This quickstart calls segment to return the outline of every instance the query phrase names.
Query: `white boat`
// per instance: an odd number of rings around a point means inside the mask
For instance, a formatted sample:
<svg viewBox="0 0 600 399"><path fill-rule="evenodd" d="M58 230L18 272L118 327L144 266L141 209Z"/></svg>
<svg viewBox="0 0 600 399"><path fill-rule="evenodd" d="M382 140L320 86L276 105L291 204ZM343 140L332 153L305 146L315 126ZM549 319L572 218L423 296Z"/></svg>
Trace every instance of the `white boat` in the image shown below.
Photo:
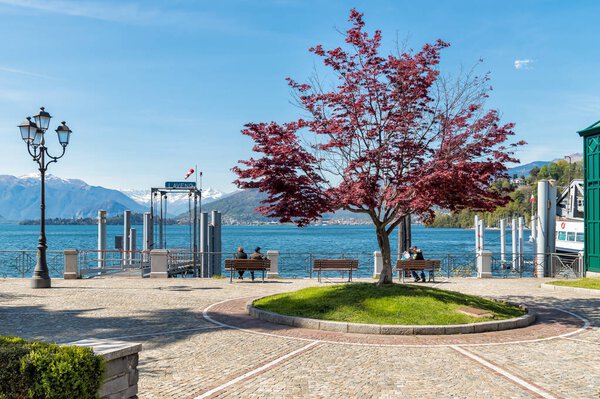
<svg viewBox="0 0 600 399"><path fill-rule="evenodd" d="M583 218L584 206L584 199L583 180L578 179L572 181L569 187L563 191L557 202L556 237L555 244L557 252L563 252L578 253L584 251L584 222Z"/></svg>

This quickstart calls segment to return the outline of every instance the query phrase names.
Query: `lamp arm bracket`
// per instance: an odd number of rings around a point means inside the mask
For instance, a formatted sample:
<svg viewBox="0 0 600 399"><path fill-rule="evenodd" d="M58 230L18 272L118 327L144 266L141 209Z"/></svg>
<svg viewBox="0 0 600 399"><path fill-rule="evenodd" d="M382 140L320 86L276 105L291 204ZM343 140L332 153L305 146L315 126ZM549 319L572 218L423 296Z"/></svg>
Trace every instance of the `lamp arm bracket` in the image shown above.
<svg viewBox="0 0 600 399"><path fill-rule="evenodd" d="M55 163L61 158L64 156L66 150L66 146L63 146L62 149L62 153L58 156L53 156L49 153L47 148L44 148L45 153L51 160L45 164L45 170L51 163Z"/></svg>

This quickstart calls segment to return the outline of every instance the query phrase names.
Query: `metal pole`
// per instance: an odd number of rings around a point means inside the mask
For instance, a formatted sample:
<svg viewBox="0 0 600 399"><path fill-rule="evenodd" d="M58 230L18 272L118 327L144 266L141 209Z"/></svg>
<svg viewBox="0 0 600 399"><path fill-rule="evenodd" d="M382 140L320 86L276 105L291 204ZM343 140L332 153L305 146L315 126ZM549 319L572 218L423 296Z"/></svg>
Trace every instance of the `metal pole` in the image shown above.
<svg viewBox="0 0 600 399"><path fill-rule="evenodd" d="M106 217L107 213L106 210L98 210L98 252L97 256L98 260L98 269L104 270L106 266Z"/></svg>
<svg viewBox="0 0 600 399"><path fill-rule="evenodd" d="M50 279L46 256L47 244L45 230L45 174L46 170L45 165L45 151L46 149L43 142L40 146L40 159L38 163L41 176L41 180L40 193L41 197L40 206L40 232L37 249L37 260L31 281L31 288L51 288L51 279Z"/></svg>
<svg viewBox="0 0 600 399"><path fill-rule="evenodd" d="M501 256L501 260L503 267L506 260L506 230L506 223L504 219L500 219L500 242L501 250L500 248Z"/></svg>
<svg viewBox="0 0 600 399"><path fill-rule="evenodd" d="M130 253L128 252L130 249L130 241L131 219L131 210L125 210L123 215L124 221L123 226L124 230L123 237L123 264L129 264L130 258Z"/></svg>
<svg viewBox="0 0 600 399"><path fill-rule="evenodd" d="M200 241L201 263L201 277L209 277L209 265L208 242L208 229L209 231L208 223L208 213L204 212L200 212Z"/></svg>
<svg viewBox="0 0 600 399"><path fill-rule="evenodd" d="M476 252L480 251L479 232L479 216L477 215L476 214L474 219L475 233L475 248Z"/></svg>
<svg viewBox="0 0 600 399"><path fill-rule="evenodd" d="M485 248L485 221L483 220L479 220L479 243L480 249L482 252Z"/></svg>
<svg viewBox="0 0 600 399"><path fill-rule="evenodd" d="M214 257L212 267L212 275L220 276L221 274L222 247L221 234L222 229L221 222L221 212L213 211L212 212L211 216L213 228L213 247Z"/></svg>
<svg viewBox="0 0 600 399"><path fill-rule="evenodd" d="M518 271L522 271L523 263L524 238L524 219L523 217L519 217L518 222L518 255L519 253L518 260Z"/></svg>
<svg viewBox="0 0 600 399"><path fill-rule="evenodd" d="M547 242L549 238L548 229L548 206L549 184L548 180L538 181L538 208L537 212L538 216L538 231L536 245L536 273L537 277L545 277L547 268L548 257L546 256L547 252Z"/></svg>
<svg viewBox="0 0 600 399"><path fill-rule="evenodd" d="M130 265L133 264L136 257L135 253L137 250L137 233L136 228L131 228L130 230L129 245L130 251L128 255L129 263Z"/></svg>
<svg viewBox="0 0 600 399"><path fill-rule="evenodd" d="M512 256L512 268L516 270L517 266L517 258L518 254L517 243L517 220L514 216L511 221L511 234Z"/></svg>
<svg viewBox="0 0 600 399"><path fill-rule="evenodd" d="M197 239L197 207L198 197L197 192L198 191L194 190L194 200L193 223L193 249L192 247L193 255L193 261L194 277L198 277L198 263L197 254L198 250Z"/></svg>
<svg viewBox="0 0 600 399"><path fill-rule="evenodd" d="M160 196L160 206L159 227L159 247L160 249L164 249L163 242L163 218L164 220L163 211L163 192L159 192Z"/></svg>
<svg viewBox="0 0 600 399"><path fill-rule="evenodd" d="M143 258L145 262L147 259L147 254L153 247L153 235L152 214L149 212L145 212L143 216L143 248L144 256Z"/></svg>

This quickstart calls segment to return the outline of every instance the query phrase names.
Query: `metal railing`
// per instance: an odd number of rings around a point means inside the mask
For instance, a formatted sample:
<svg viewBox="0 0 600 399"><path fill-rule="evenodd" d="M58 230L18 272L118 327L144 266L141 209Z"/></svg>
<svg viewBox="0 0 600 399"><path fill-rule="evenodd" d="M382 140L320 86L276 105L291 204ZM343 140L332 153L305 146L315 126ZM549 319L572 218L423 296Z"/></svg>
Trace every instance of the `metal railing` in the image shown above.
<svg viewBox="0 0 600 399"><path fill-rule="evenodd" d="M16 277L25 278L31 276L35 267L37 260L37 250L0 250L0 277L6 278L9 277ZM64 251L46 250L46 256L50 277L62 277L64 269Z"/></svg>
<svg viewBox="0 0 600 399"><path fill-rule="evenodd" d="M514 255L507 252L503 258L498 254L492 254L492 277L504 278L537 277L537 270L547 270L551 277L568 278L579 278L585 276L583 257L578 254L555 253L544 256L534 253L525 253ZM146 276L150 274L151 256L149 252L140 251L100 250L79 250L77 256L78 272L81 277L90 277L114 273L126 273L133 275ZM359 266L353 277L372 278L374 271L374 252L279 252L278 261L278 275L285 278L310 278L314 259L357 259ZM187 249L178 249L167 252L167 268L170 276L197 277L206 277L216 274L225 275L224 260L235 255L230 252L199 252L195 254ZM478 254L472 252L440 253L425 253L426 259L440 260L440 269L436 271L436 277L477 277ZM26 278L31 276L36 262L36 250L0 250L0 277L15 277ZM51 278L62 277L64 270L64 251L47 251L47 260ZM393 269L398 255L393 253L391 257ZM545 267L544 262L551 262L549 268Z"/></svg>
<svg viewBox="0 0 600 399"><path fill-rule="evenodd" d="M143 276L150 273L150 253L141 251L102 250L80 250L78 253L78 274L82 277L91 277L108 274L117 273L126 273Z"/></svg>

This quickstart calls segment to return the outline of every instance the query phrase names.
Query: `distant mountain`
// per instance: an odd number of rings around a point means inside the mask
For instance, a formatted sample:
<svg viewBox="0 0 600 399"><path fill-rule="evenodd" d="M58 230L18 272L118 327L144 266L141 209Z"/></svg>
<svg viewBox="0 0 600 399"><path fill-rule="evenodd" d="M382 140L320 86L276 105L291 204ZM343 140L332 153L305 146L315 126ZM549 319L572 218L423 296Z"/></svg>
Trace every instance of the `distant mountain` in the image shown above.
<svg viewBox="0 0 600 399"><path fill-rule="evenodd" d="M134 212L145 212L146 208L138 204L127 196L119 191L97 186L91 186L81 180L75 179L65 179L51 175L46 175L46 218L75 218L96 217L99 209L107 210L109 215L115 215L121 213L125 210L130 210ZM5 219L17 221L24 220L39 219L40 205L40 182L39 173L18 177L7 175L0 175L0 209Z"/></svg>
<svg viewBox="0 0 600 399"><path fill-rule="evenodd" d="M524 176L527 177L532 169L536 168L540 168L545 165L551 163L551 161L536 161L508 169L507 174L512 178L515 174L518 177Z"/></svg>
<svg viewBox="0 0 600 399"><path fill-rule="evenodd" d="M167 211L169 215L177 215L189 211L188 194L186 193L173 193L168 195ZM126 195L138 204L144 207L148 211L150 207L151 195L150 189L145 190L137 189L119 189L122 193ZM202 189L202 204L207 204L218 199L223 197L226 194L211 188Z"/></svg>

